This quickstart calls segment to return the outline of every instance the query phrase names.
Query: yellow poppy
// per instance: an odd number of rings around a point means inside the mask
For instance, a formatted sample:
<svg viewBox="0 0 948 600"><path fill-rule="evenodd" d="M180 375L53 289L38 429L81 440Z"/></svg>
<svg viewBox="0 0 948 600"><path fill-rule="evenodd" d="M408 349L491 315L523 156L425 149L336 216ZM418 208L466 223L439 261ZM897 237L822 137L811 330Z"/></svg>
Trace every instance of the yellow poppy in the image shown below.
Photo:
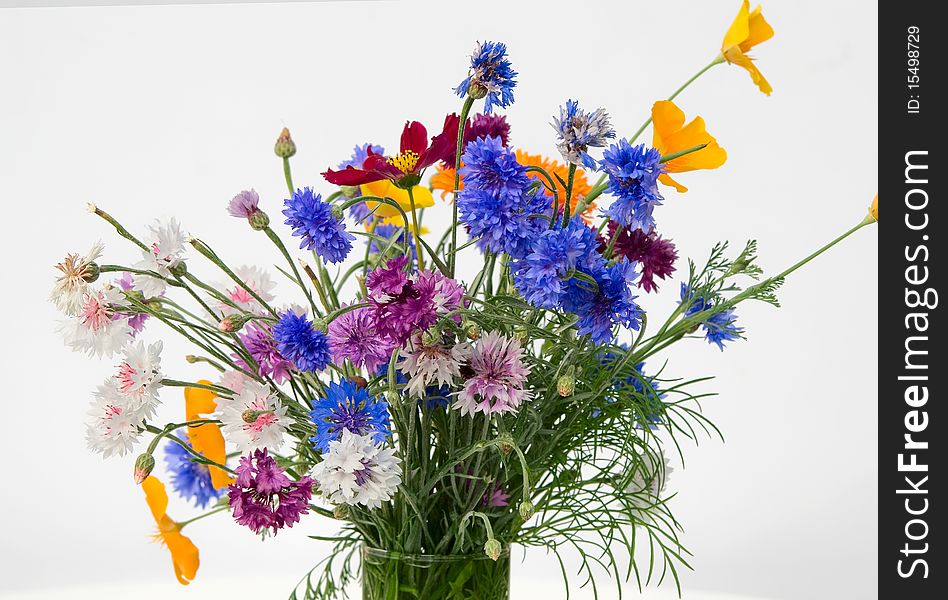
<svg viewBox="0 0 948 600"><path fill-rule="evenodd" d="M869 213L874 221L878 222L878 193L874 198L871 204L869 209Z"/></svg>
<svg viewBox="0 0 948 600"><path fill-rule="evenodd" d="M188 427L188 436L193 449L207 458L220 464L226 464L226 453L224 439L218 426L214 424L205 424L197 427ZM217 396L213 391L202 388L184 388L186 417L187 421L199 420L216 411L217 404ZM225 471L215 466L208 465L213 487L220 490L234 482L234 478ZM206 385L211 385L210 381L202 380L197 382Z"/></svg>
<svg viewBox="0 0 948 600"><path fill-rule="evenodd" d="M679 192L686 192L687 188L676 182L667 174L703 169L714 169L723 165L727 157L726 152L706 130L704 121L699 115L686 125L684 112L671 101L664 100L654 103L652 110L653 132L653 147L663 155L667 155L705 144L705 148L673 159L663 163L666 172L659 177L659 182L674 187Z"/></svg>
<svg viewBox="0 0 948 600"><path fill-rule="evenodd" d="M200 562L198 549L189 538L180 533L181 526L166 514L168 496L163 483L153 476L148 476L141 486L145 493L147 503L158 526L158 532L155 536L156 540L161 542L170 551L176 578L183 585L187 585L195 578Z"/></svg>
<svg viewBox="0 0 948 600"><path fill-rule="evenodd" d="M360 185L361 194L393 199L407 214L411 208L408 191L396 186L389 180L385 179ZM397 217L398 223L402 221L399 211L390 205L367 199L366 203L370 210L375 209L374 215L386 219ZM430 190L425 187L419 185L412 188L412 192L416 209L426 208L434 205L434 200Z"/></svg>
<svg viewBox="0 0 948 600"><path fill-rule="evenodd" d="M772 88L748 55L751 48L773 37L774 31L764 18L760 6L751 11L749 9L749 0L743 0L740 11L727 32L723 41L721 51L724 58L727 62L740 66L749 72L753 81L764 94L771 95Z"/></svg>

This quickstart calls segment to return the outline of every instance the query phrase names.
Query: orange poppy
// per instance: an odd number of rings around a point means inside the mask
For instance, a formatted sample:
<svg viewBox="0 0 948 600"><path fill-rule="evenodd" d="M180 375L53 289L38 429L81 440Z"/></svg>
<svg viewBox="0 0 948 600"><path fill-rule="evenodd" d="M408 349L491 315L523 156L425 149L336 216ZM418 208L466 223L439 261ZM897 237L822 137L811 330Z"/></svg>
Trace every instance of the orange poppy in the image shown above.
<svg viewBox="0 0 948 600"><path fill-rule="evenodd" d="M214 424L205 424L195 427L188 427L188 436L193 449L208 459L221 464L226 464L226 452L224 438L218 426ZM213 391L202 388L189 388L184 389L186 418L187 421L199 420L214 412L217 407L217 396ZM234 478L225 471L216 466L208 465L213 487L220 490L234 482ZM206 385L211 385L210 381L202 380L197 382Z"/></svg>
<svg viewBox="0 0 948 600"><path fill-rule="evenodd" d="M180 533L181 525L170 518L166 513L168 502L168 496L163 483L153 476L149 476L144 481L141 486L145 493L147 503L158 526L158 531L154 538L170 550L176 578L183 585L187 585L195 578L200 562L198 549L189 538Z"/></svg>
<svg viewBox="0 0 948 600"><path fill-rule="evenodd" d="M726 152L706 130L704 121L699 115L686 125L684 112L671 101L664 100L654 103L652 110L653 132L653 147L663 155L667 155L705 144L705 148L664 162L665 172L658 178L661 183L674 187L679 192L686 192L687 188L676 182L667 174L703 169L714 169L723 165L727 157Z"/></svg>
<svg viewBox="0 0 948 600"><path fill-rule="evenodd" d="M764 18L760 6L751 11L749 9L749 0L743 0L741 9L727 32L723 41L721 51L724 58L729 63L738 65L748 71L753 81L764 94L771 95L772 88L747 53L755 46L773 37L774 31Z"/></svg>

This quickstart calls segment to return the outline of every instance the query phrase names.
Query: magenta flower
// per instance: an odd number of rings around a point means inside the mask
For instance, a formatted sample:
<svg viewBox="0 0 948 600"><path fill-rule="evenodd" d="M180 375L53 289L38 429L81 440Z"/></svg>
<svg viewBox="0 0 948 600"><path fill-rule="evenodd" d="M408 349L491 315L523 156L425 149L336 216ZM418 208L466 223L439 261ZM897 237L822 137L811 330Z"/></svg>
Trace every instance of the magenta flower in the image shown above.
<svg viewBox="0 0 948 600"><path fill-rule="evenodd" d="M285 526L290 527L299 521L301 515L308 513L308 507L312 494L313 479L305 476L296 482L292 482L265 449L256 449L253 454L242 457L236 470L237 477L235 483L228 486L229 505L237 523L248 527L258 535L271 529L274 535Z"/></svg>
<svg viewBox="0 0 948 600"><path fill-rule="evenodd" d="M642 267L642 273L638 285L647 292L657 291L654 277L665 279L671 275L675 270L674 264L678 257L675 245L669 240L663 239L654 229L647 234L639 229L630 230L626 228L619 233L614 246L613 252L616 257L625 257L631 262L638 262ZM616 222L609 222L609 239L616 235L617 226ZM600 252L608 246L608 240L600 238Z"/></svg>
<svg viewBox="0 0 948 600"><path fill-rule="evenodd" d="M401 294L408 281L408 274L403 270L408 260L407 256L402 255L387 261L386 265L375 269L366 276L366 285L372 298L379 302L391 301Z"/></svg>
<svg viewBox="0 0 948 600"><path fill-rule="evenodd" d="M509 505L509 494L507 494L502 485L495 482L484 494L481 502L484 507L492 508L505 507Z"/></svg>
<svg viewBox="0 0 948 600"><path fill-rule="evenodd" d="M150 315L146 313L127 313L128 318L127 322L132 331L133 337L143 330L146 322ZM124 291L129 291L133 289L133 278L132 274L124 271L123 276L114 282Z"/></svg>
<svg viewBox="0 0 948 600"><path fill-rule="evenodd" d="M257 364L257 373L262 376L271 377L275 383L283 383L289 379L289 372L293 367L292 363L279 352L273 339L269 326L255 322L249 322L238 336L240 340L250 355ZM234 355L235 363L247 370L253 370L239 355Z"/></svg>
<svg viewBox="0 0 948 600"><path fill-rule="evenodd" d="M379 367L388 362L395 345L376 332L376 322L374 312L368 308L359 308L343 314L333 320L328 327L328 341L334 362L339 365L347 358L358 368L364 365L370 374L377 372Z"/></svg>
<svg viewBox="0 0 948 600"><path fill-rule="evenodd" d="M496 332L489 332L478 340L469 362L469 367L473 374L465 383L453 407L460 410L462 415L482 412L486 414L514 412L523 401L530 398L530 392L524 389L524 384L531 370L522 363L523 351L517 339L506 337Z"/></svg>

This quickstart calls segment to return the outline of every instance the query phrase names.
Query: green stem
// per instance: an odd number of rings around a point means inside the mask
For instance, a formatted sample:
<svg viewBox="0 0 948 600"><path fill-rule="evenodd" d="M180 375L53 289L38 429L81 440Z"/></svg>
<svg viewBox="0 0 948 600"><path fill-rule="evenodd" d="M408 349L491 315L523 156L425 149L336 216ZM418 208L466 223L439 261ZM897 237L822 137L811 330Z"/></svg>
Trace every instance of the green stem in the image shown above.
<svg viewBox="0 0 948 600"><path fill-rule="evenodd" d="M412 189L410 186L407 190L409 198L410 210L412 220L413 234L415 241L418 269L420 271L424 271L423 250L420 240L420 229L417 218L416 207Z"/></svg>
<svg viewBox="0 0 948 600"><path fill-rule="evenodd" d="M290 196L292 196L295 192L295 188L293 184L292 179L291 170L288 157L283 157L283 167L284 175L287 186Z"/></svg>
<svg viewBox="0 0 948 600"><path fill-rule="evenodd" d="M225 505L214 509L207 512L203 514L188 520L180 522L178 522L178 526L179 530L184 528L187 525L195 522L207 517L227 510L228 506Z"/></svg>
<svg viewBox="0 0 948 600"><path fill-rule="evenodd" d="M570 162L568 173L567 182L565 193L564 214L562 224L564 228L568 225L570 217L571 202L572 196L574 179L577 166Z"/></svg>
<svg viewBox="0 0 948 600"><path fill-rule="evenodd" d="M451 252L449 258L449 276L453 278L455 274L457 246L457 231L459 222L458 215L457 197L460 185L460 173L459 173L463 144L464 132L467 118L475 99L468 94L463 104L460 117L456 148L455 171L455 176L453 198L452 223L451 232Z"/></svg>

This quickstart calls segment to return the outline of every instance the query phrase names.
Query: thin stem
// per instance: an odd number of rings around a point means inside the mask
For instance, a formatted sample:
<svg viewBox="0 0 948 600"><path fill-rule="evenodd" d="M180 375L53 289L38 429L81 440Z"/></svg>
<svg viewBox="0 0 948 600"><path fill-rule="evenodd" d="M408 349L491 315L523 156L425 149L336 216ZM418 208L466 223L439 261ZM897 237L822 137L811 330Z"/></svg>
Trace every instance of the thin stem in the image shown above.
<svg viewBox="0 0 948 600"><path fill-rule="evenodd" d="M459 223L457 197L460 185L460 175L459 171L463 146L464 132L468 115L475 99L468 94L463 104L460 117L456 148L455 169L455 176L453 196L453 202L451 236L451 251L449 257L449 276L453 278L455 276L457 247L457 231Z"/></svg>
<svg viewBox="0 0 948 600"><path fill-rule="evenodd" d="M178 522L178 526L179 530L184 528L187 525L195 522L212 515L228 510L229 507L226 505L214 509L207 512L191 519L182 522Z"/></svg>
<svg viewBox="0 0 948 600"><path fill-rule="evenodd" d="M413 234L415 242L418 267L419 271L424 271L423 250L420 240L420 230L417 218L416 209L412 188L410 186L407 190L409 198L410 209L412 220Z"/></svg>
<svg viewBox="0 0 948 600"><path fill-rule="evenodd" d="M295 188L293 184L292 179L291 170L288 157L283 157L283 167L284 175L287 186L290 196L292 196L295 192Z"/></svg>

